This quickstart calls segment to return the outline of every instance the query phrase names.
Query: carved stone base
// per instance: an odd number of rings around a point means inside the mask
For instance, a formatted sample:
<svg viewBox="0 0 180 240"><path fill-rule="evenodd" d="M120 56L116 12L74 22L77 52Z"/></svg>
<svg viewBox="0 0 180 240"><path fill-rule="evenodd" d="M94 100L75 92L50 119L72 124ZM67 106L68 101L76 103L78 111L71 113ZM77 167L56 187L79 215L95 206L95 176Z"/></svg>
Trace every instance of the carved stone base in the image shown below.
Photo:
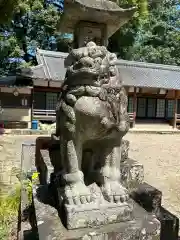
<svg viewBox="0 0 180 240"><path fill-rule="evenodd" d="M113 223L122 222L131 220L132 216L132 212L130 207L126 204L122 205L114 204L109 206L108 204L99 206L99 210L98 208L98 204L88 204L90 205L86 208L85 209L82 205L83 209L82 211L81 207L65 206L67 222L66 225L67 229L74 229L85 228L90 227L91 228Z"/></svg>
<svg viewBox="0 0 180 240"><path fill-rule="evenodd" d="M124 222L109 224L102 225L97 227L89 228L85 228L72 230L68 230L63 224L56 209L51 206L43 201L44 197L47 201L48 194L49 195L47 186L41 190L41 201L37 198L36 189L34 189L33 194L34 207L37 224L39 240L47 240L51 239L58 240L104 240L116 240L120 239L127 240L145 240L149 239L154 240L160 240L160 223L153 214L147 212L136 203L134 201L133 204L134 208L133 212L134 220ZM33 237L29 239L34 239ZM93 214L96 215L96 213Z"/></svg>
<svg viewBox="0 0 180 240"><path fill-rule="evenodd" d="M125 188L127 188L129 191L130 192L137 189L139 185L143 182L144 178L144 170L143 165L134 160L127 158L123 163L122 161L120 169L121 173L121 182Z"/></svg>
<svg viewBox="0 0 180 240"><path fill-rule="evenodd" d="M107 224L127 221L132 220L132 218L133 206L131 201L122 203L111 203L104 200L103 196L99 187L94 183L88 187L90 190L93 200L91 203L78 205L66 205L66 203L64 207L65 209L65 220L67 229L74 229L90 227L90 228L95 227L101 226ZM61 191L59 188L59 198L61 198Z"/></svg>
<svg viewBox="0 0 180 240"><path fill-rule="evenodd" d="M132 198L145 209L146 209L146 211L155 213L158 217L161 211L162 194L163 193L154 187L145 182L143 182L143 183L139 185L138 189L132 192L131 195Z"/></svg>

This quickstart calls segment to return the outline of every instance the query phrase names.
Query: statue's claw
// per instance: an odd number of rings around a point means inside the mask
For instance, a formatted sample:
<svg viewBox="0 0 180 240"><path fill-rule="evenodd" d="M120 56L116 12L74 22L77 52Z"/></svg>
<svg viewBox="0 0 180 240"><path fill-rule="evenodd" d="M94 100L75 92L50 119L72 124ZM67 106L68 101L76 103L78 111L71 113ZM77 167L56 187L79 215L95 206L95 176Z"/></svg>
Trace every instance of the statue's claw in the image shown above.
<svg viewBox="0 0 180 240"><path fill-rule="evenodd" d="M102 192L105 199L106 200L109 202L122 203L123 203L129 200L129 196L127 190L117 181L113 181L107 180L101 187Z"/></svg>
<svg viewBox="0 0 180 240"><path fill-rule="evenodd" d="M65 188L65 203L71 205L78 205L90 203L92 201L92 197L91 197L89 189L87 187L83 182L78 182L70 185L67 185Z"/></svg>

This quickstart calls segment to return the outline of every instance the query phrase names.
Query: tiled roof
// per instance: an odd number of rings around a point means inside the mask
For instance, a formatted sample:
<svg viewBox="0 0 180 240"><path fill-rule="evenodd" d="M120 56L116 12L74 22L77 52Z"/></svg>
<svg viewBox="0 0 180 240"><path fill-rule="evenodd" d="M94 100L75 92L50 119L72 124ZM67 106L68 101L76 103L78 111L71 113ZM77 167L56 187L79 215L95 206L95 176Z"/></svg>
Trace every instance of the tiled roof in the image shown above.
<svg viewBox="0 0 180 240"><path fill-rule="evenodd" d="M180 67L176 66L147 63L137 62L130 61L118 60L117 65L121 76L123 81L123 84L127 86L148 87L156 88L173 89L180 89Z"/></svg>
<svg viewBox="0 0 180 240"><path fill-rule="evenodd" d="M180 89L180 67L176 66L147 63L129 61L121 60L117 60L117 66L119 70L123 83L126 86L149 87L155 88L174 89ZM41 50L39 49L37 52L37 60L39 65L31 68L31 76L34 78L40 78L50 80L63 81L65 76L66 69L64 67L64 59L67 57L68 53L57 52Z"/></svg>
<svg viewBox="0 0 180 240"><path fill-rule="evenodd" d="M22 69L22 73L24 76L28 76L34 79L52 80L55 81L63 81L65 76L66 69L64 67L64 59L67 57L68 53L59 52L40 50L42 49L37 49L36 57L38 64L39 65L26 69Z"/></svg>
<svg viewBox="0 0 180 240"><path fill-rule="evenodd" d="M34 74L34 78L42 78L54 80L63 80L65 75L66 70L64 67L64 59L67 57L68 53L58 52L41 50L39 49L38 48L36 58L37 56L37 61L39 65L32 68Z"/></svg>

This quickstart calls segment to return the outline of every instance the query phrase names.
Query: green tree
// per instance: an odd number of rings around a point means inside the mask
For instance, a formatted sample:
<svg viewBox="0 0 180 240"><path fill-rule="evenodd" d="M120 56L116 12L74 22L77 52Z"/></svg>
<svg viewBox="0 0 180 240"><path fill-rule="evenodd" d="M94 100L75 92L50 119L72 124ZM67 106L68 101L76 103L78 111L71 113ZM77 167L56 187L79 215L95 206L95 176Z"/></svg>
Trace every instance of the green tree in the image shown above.
<svg viewBox="0 0 180 240"><path fill-rule="evenodd" d="M44 0L19 0L18 4L15 9L13 15L12 21L5 24L1 27L0 32L0 74L5 75L9 72L19 67L21 67L24 62L18 60L21 56L25 61L25 62L29 61L29 53L36 49L38 47L44 49L51 49L52 41L51 42L52 36L58 36L57 29L58 22L60 21L61 12L51 4L45 4ZM9 59L14 59L14 61L9 61Z"/></svg>
<svg viewBox="0 0 180 240"><path fill-rule="evenodd" d="M148 0L117 0L117 2L120 6L124 7L129 6L136 6L137 8L137 12L139 17L144 18L146 18L148 14Z"/></svg>
<svg viewBox="0 0 180 240"><path fill-rule="evenodd" d="M119 6L123 8L126 8L132 6L136 6L137 10L132 19L113 35L109 41L109 49L112 51L117 53L117 55L124 59L127 59L126 55L129 50L130 47L134 44L137 32L138 32L138 28L141 22L148 18L149 9L148 8L148 0L118 0Z"/></svg>
<svg viewBox="0 0 180 240"><path fill-rule="evenodd" d="M121 28L110 40L109 46L111 50L118 53L119 57L124 59L165 64L180 65L180 12L178 8L179 1L170 1L161 0L157 1L153 1L149 2L148 13L145 18L136 17L131 21Z"/></svg>
<svg viewBox="0 0 180 240"><path fill-rule="evenodd" d="M152 9L148 18L140 23L136 37L133 46L129 48L129 52L127 54L127 59L133 60L137 60L156 63L163 64L167 64L180 65L180 12L178 9L175 1L163 1L158 5Z"/></svg>
<svg viewBox="0 0 180 240"><path fill-rule="evenodd" d="M18 4L18 0L0 0L0 24L2 24L8 22L12 17L14 11Z"/></svg>
<svg viewBox="0 0 180 240"><path fill-rule="evenodd" d="M11 35L1 34L0 37L0 76L2 76L7 75L7 74L11 69L15 69L19 67L21 64L21 62L16 60L21 57L21 50L19 46L15 35ZM14 59L15 61L12 60Z"/></svg>

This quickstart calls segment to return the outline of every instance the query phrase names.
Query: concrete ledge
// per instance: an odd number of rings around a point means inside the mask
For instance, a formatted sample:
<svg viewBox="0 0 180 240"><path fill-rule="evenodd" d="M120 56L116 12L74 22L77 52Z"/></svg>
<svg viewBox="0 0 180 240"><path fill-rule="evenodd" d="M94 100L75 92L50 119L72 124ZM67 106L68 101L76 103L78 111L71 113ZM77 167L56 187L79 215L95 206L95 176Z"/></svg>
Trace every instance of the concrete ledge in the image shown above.
<svg viewBox="0 0 180 240"><path fill-rule="evenodd" d="M60 219L57 209L48 204L47 200L52 198L51 194L47 186L41 186L37 189L37 185L33 185L33 197L34 207L37 225L38 230L39 240L47 240L51 239L62 240L109 240L121 239L132 240L138 239L139 240L147 239L156 240L160 240L160 223L157 219L154 214L148 213L134 201L133 202L134 209L133 214L134 217L132 221L127 221L125 222L108 224L97 227L89 227L80 229L72 230L67 230L63 224L63 220L62 215Z"/></svg>
<svg viewBox="0 0 180 240"><path fill-rule="evenodd" d="M142 133L147 134L180 134L180 130L176 129L175 130L171 129L173 130L169 129L141 129L133 128L129 130L129 133L140 133L144 134Z"/></svg>
<svg viewBox="0 0 180 240"><path fill-rule="evenodd" d="M125 187L131 192L137 189L142 182L143 182L144 178L144 169L142 164L138 163L138 162L128 158L126 161L122 162L120 167L121 175L121 181L124 186Z"/></svg>
<svg viewBox="0 0 180 240"><path fill-rule="evenodd" d="M50 135L54 132L52 131L44 130L40 130L24 129L6 129L0 134L9 135ZM129 130L129 133L133 134L134 133L151 134L180 134L180 130L174 129L176 130L162 129L138 129L134 128Z"/></svg>
<svg viewBox="0 0 180 240"><path fill-rule="evenodd" d="M45 130L40 130L24 129L5 129L3 134L12 135L51 135L52 133L51 131Z"/></svg>

